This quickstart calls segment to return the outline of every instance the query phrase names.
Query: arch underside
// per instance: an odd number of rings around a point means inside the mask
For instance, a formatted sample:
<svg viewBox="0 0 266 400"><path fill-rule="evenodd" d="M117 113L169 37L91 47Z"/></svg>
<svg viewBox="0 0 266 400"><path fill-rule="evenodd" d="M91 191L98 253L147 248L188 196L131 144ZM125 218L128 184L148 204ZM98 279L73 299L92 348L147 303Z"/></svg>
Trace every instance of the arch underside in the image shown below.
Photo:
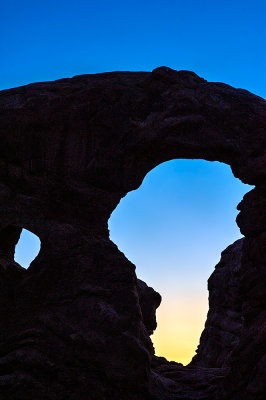
<svg viewBox="0 0 266 400"><path fill-rule="evenodd" d="M264 100L248 92L218 83L209 83L190 72L159 68L150 73L122 72L82 76L51 82L35 84L0 92L0 186L0 245L7 250L1 253L0 358L1 366L0 387L8 400L18 395L20 400L37 398L102 399L177 399L181 398L228 399L262 399L264 389L261 377L263 366L262 327L264 292L265 208L265 167L264 158L266 123L266 105ZM237 281L233 296L238 312L237 336L224 353L212 354L211 328L201 342L198 356L188 368L155 357L149 335L154 305L144 284L137 281L134 267L109 239L107 223L110 215L125 194L140 185L146 173L160 163L175 158L198 158L224 162L230 165L235 176L256 187L240 202L237 222L246 239L223 254L228 266L226 274ZM38 236L42 243L40 254L27 270L13 278L12 244L15 240L15 231L10 237L4 233L10 226L24 227ZM236 258L240 259L235 276L230 266ZM210 281L222 292L220 279ZM159 297L149 290L157 303ZM149 307L153 308L149 318Z"/></svg>

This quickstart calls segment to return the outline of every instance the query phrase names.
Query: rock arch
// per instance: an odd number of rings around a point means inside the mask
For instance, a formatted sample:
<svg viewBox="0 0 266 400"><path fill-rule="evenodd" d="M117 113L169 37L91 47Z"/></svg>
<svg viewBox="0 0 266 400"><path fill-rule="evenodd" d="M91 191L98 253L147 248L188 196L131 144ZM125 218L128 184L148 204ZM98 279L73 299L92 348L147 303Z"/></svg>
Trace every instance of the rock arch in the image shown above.
<svg viewBox="0 0 266 400"><path fill-rule="evenodd" d="M262 399L263 391L261 375L263 366L262 349L263 332L261 326L264 296L264 278L265 220L263 216L265 193L265 157L266 105L264 100L246 91L218 83L209 83L192 72L176 71L163 67L150 72L120 72L79 76L54 82L38 83L0 92L0 180L1 184L0 205L1 227L12 225L22 226L38 235L42 242L41 258L14 285L13 290L5 292L1 308L4 318L0 328L1 362L0 387L7 399L19 395L20 399L42 398L97 399L166 399L183 397L193 398L193 391L213 400L216 392L225 399ZM153 357L153 350L142 313L134 267L108 238L107 220L122 197L129 191L138 187L148 171L160 163L175 158L201 158L229 163L235 176L256 187L245 196L239 206L240 212L237 221L245 237L239 276L241 289L239 294L243 323L239 343L232 351L226 369L216 368L207 369L201 359L201 369L170 365ZM7 268L0 277L3 281L10 272ZM190 374L190 386L186 383Z"/></svg>

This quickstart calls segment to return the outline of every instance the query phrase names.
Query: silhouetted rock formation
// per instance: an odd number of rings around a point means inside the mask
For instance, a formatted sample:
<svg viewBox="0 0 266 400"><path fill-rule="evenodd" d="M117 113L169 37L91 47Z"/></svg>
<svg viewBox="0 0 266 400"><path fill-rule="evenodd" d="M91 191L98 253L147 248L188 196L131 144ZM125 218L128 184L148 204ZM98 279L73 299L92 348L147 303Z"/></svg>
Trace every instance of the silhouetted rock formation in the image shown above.
<svg viewBox="0 0 266 400"><path fill-rule="evenodd" d="M240 239L222 252L221 260L216 266L214 271L208 280L209 300L209 309L205 326L200 339L200 344L197 351L197 355L193 359L192 365L198 365L206 367L226 367L230 361L231 351L238 345L243 326L242 311L242 298L240 294L240 280L239 278L242 254L243 239Z"/></svg>
<svg viewBox="0 0 266 400"><path fill-rule="evenodd" d="M144 323L148 333L150 335L153 333L157 326L156 315L156 310L159 306L161 302L161 298L160 294L150 287L148 287L146 283L139 279L137 281L137 289L139 298L139 302L141 310Z"/></svg>
<svg viewBox="0 0 266 400"><path fill-rule="evenodd" d="M148 73L119 72L93 75L85 75L53 82L39 83L0 92L0 250L1 254L0 385L1 400L148 400L192 399L219 400L264 400L264 391L262 375L265 363L263 327L265 299L265 163L266 101L248 92L220 83L209 83L192 72L176 71L163 67ZM237 221L244 236L241 263L239 267L239 298L234 297L234 306L241 307L242 329L238 340L236 330L228 351L218 350L223 338L210 350L212 321L206 323L208 334L200 346L197 362L187 367L155 357L149 333L155 326L154 313L159 301L158 296L137 281L134 267L109 239L108 219L122 197L140 185L147 172L160 163L174 158L198 158L223 162L230 165L235 176L256 187L246 195L239 206L240 212ZM21 227L37 234L41 241L41 252L26 271L13 262L13 252ZM211 293L220 293L218 271L210 279ZM228 272L229 283L238 278ZM211 298L218 310L219 304ZM148 302L149 291L153 298Z"/></svg>

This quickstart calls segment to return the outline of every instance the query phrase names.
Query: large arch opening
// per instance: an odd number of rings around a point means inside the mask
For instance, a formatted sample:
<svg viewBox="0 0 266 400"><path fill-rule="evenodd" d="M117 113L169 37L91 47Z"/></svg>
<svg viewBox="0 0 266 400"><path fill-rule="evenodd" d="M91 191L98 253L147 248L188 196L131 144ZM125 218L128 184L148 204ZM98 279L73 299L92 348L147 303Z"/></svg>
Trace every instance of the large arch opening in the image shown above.
<svg viewBox="0 0 266 400"><path fill-rule="evenodd" d="M208 306L207 280L218 262L222 251L230 244L242 236L235 221L237 213L236 207L250 187L234 177L228 165L221 163L202 160L172 160L161 164L147 174L140 188L127 194L121 201L109 220L110 237L136 266L137 276L162 295L162 302L157 312L158 327L152 337L156 355L188 365L194 355L205 323Z"/></svg>

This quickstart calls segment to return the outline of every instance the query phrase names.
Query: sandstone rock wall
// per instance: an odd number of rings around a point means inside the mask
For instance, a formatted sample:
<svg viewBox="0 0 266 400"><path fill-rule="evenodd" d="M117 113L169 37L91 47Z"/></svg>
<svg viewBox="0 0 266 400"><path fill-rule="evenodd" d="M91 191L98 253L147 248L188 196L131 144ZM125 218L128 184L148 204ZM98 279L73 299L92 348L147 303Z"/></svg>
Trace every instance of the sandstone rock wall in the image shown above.
<svg viewBox="0 0 266 400"><path fill-rule="evenodd" d="M219 83L210 83L189 71L176 71L163 67L148 73L119 72L93 75L85 75L53 82L39 83L0 92L0 236L1 263L0 386L1 400L66 400L99 400L194 399L259 400L264 398L262 374L263 368L263 328L265 289L264 253L265 249L265 161L266 101L250 93ZM257 188L246 195L240 206L239 225L244 237L242 262L239 273L243 323L238 345L231 352L225 368L194 366L186 368L174 363L154 367L153 347L148 333L156 324L147 316L137 282L134 267L109 239L108 219L122 197L140 185L147 172L160 163L175 158L199 158L224 162L230 165L235 176ZM41 239L41 251L26 272L13 262L13 251L20 228L27 228Z"/></svg>
<svg viewBox="0 0 266 400"><path fill-rule="evenodd" d="M230 361L232 350L238 345L243 327L242 306L242 297L240 294L240 272L242 255L243 239L240 239L222 252L221 260L216 266L214 271L208 280L209 300L209 309L204 331L202 333L196 355L193 359L192 364L211 368L226 367Z"/></svg>

